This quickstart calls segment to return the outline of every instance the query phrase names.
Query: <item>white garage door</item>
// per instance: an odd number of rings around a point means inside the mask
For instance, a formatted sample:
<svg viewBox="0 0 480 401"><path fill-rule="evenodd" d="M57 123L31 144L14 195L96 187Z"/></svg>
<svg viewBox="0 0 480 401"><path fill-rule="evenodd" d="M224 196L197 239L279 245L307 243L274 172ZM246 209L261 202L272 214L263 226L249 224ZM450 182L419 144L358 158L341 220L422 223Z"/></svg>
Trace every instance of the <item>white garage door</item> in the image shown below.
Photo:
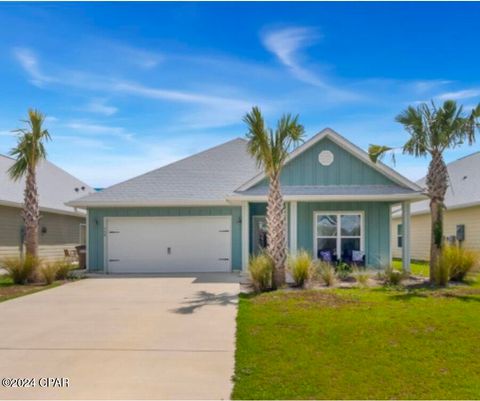
<svg viewBox="0 0 480 401"><path fill-rule="evenodd" d="M231 216L205 216L197 217L189 216L187 217L150 217L146 218L128 217L110 218L106 219L107 242L106 259L108 273L154 273L161 272L165 273L184 272L222 272L231 271Z"/></svg>

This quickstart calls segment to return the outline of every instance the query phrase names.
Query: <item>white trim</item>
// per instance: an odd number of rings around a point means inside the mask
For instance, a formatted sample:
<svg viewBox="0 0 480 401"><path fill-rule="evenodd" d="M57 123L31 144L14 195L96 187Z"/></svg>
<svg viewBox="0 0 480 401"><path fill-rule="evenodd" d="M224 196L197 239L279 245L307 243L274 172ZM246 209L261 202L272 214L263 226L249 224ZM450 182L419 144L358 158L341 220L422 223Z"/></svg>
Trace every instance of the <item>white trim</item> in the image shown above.
<svg viewBox="0 0 480 401"><path fill-rule="evenodd" d="M87 208L86 223L86 270L89 271L90 267L89 253L90 249L89 244L89 213Z"/></svg>
<svg viewBox="0 0 480 401"><path fill-rule="evenodd" d="M242 223L241 232L242 243L241 241L242 253L242 273L246 273L248 269L249 257L249 202L242 202L242 212L241 219Z"/></svg>
<svg viewBox="0 0 480 401"><path fill-rule="evenodd" d="M104 260L103 267L103 272L104 274L108 274L108 234L107 236L108 230L108 217L104 217L103 220L103 234L102 232L103 238L103 256Z"/></svg>
<svg viewBox="0 0 480 401"><path fill-rule="evenodd" d="M406 201L402 203L402 269L406 272L410 272L411 270L410 237L411 239L410 233L411 229L410 226L410 202Z"/></svg>
<svg viewBox="0 0 480 401"><path fill-rule="evenodd" d="M338 251L341 250L341 238L351 238L349 237L342 237L340 232L341 228L340 220L338 217L341 215L360 215L361 219L360 226L361 231L360 240L360 251L365 252L365 211L348 211L326 210L324 211L320 210L318 211L314 211L313 216L313 241L314 259L318 259L318 243L317 228L317 215L337 215L337 232L336 236L330 238L336 238L337 256L340 260L341 255ZM356 238L359 236L354 236L352 238Z"/></svg>
<svg viewBox="0 0 480 401"><path fill-rule="evenodd" d="M298 231L297 214L297 203L296 201L292 201L291 203L290 201L290 253L294 256L297 252L297 245L298 247L297 240Z"/></svg>
<svg viewBox="0 0 480 401"><path fill-rule="evenodd" d="M390 209L390 214L388 222L389 244L389 252L388 261L390 266L391 266L393 261L392 244L392 223L391 210L391 206Z"/></svg>
<svg viewBox="0 0 480 401"><path fill-rule="evenodd" d="M283 195L284 201L328 201L332 200L339 201L357 201L361 200L370 201L390 201L413 200L425 200L425 195L418 193L413 194L371 195ZM238 201L263 202L267 201L268 195L234 195L227 198L227 201L233 202Z"/></svg>
<svg viewBox="0 0 480 401"><path fill-rule="evenodd" d="M401 185L416 191L421 191L422 189L417 185L386 165L379 161L375 163L371 161L367 153L330 128L326 128L311 138L292 152L288 157L285 164L287 164L308 149L323 139L327 137L338 145L364 162L369 166L381 173L395 182ZM265 178L265 173L261 173L245 183L236 190L239 191L243 191L250 188Z"/></svg>
<svg viewBox="0 0 480 401"><path fill-rule="evenodd" d="M103 201L99 200L95 201L74 201L66 203L69 206L82 208L91 207L118 207L155 206L163 207L172 206L224 206L229 204L225 199L219 200L206 200L170 199L168 200L152 200L130 201Z"/></svg>

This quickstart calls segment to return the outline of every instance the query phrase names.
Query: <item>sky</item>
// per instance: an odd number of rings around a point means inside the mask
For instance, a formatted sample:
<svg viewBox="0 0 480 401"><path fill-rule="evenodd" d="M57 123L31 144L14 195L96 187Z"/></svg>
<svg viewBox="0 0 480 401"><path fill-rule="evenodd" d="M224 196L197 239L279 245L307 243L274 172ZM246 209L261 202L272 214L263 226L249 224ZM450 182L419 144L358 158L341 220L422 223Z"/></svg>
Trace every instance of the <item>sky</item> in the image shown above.
<svg viewBox="0 0 480 401"><path fill-rule="evenodd" d="M16 141L13 129L21 127L30 107L40 109L47 117L45 123L53 139L47 145L48 159L93 187L106 187L245 134L247 129L241 119L255 104L261 108L271 127L283 113L299 114L308 138L329 126L365 150L370 143L401 146L409 136L394 118L406 107L428 101L456 100L469 110L480 101L480 28L480 3L211 3L0 3L0 153L7 154ZM410 179L420 179L426 172L428 160L398 155L395 168ZM450 150L445 155L447 162L480 150L480 137L477 145Z"/></svg>

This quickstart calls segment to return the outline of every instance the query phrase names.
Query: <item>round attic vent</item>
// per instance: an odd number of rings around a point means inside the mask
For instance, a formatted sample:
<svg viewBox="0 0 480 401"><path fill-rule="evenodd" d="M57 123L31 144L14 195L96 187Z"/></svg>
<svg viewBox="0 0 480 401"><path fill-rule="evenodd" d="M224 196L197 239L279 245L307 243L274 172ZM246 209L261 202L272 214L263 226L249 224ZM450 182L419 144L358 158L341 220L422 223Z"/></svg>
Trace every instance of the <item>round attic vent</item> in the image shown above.
<svg viewBox="0 0 480 401"><path fill-rule="evenodd" d="M334 160L334 156L332 152L327 150L323 150L325 151L320 152L318 158L320 164L324 166L328 166L332 164Z"/></svg>

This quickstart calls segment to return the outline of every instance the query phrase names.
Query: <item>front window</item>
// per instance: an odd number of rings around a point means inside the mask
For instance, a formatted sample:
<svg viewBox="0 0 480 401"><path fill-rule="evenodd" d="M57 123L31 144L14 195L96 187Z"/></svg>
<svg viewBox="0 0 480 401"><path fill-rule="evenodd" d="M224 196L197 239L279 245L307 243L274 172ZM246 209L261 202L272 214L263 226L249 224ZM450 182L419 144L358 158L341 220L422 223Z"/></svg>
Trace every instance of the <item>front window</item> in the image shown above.
<svg viewBox="0 0 480 401"><path fill-rule="evenodd" d="M398 224L397 227L397 247L400 248L403 246L403 228L402 224Z"/></svg>
<svg viewBox="0 0 480 401"><path fill-rule="evenodd" d="M363 251L362 214L357 212L332 212L326 213L320 212L315 214L316 234L315 244L317 257L320 252L331 252L337 259L352 259L352 251Z"/></svg>

